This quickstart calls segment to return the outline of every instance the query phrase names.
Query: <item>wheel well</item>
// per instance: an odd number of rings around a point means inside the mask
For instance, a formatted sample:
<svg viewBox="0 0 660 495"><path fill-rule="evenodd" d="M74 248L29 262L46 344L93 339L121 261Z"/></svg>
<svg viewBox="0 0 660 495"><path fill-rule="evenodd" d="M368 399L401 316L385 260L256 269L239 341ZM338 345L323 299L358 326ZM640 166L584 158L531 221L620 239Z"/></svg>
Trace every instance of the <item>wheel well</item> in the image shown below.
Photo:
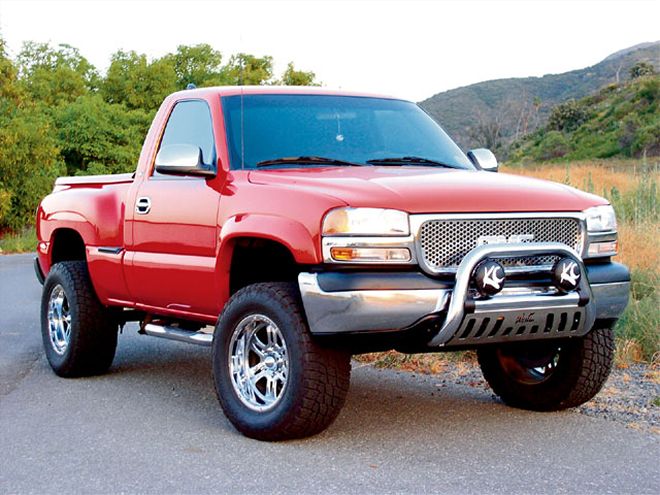
<svg viewBox="0 0 660 495"><path fill-rule="evenodd" d="M301 268L295 261L289 250L283 245L275 241L257 238L241 238L236 240L233 252L230 271L230 293L232 294L244 287L254 283L265 282L296 281Z"/></svg>
<svg viewBox="0 0 660 495"><path fill-rule="evenodd" d="M51 264L53 264L64 261L86 261L86 254L85 245L83 240L79 233L71 229L59 229L54 234L52 239Z"/></svg>

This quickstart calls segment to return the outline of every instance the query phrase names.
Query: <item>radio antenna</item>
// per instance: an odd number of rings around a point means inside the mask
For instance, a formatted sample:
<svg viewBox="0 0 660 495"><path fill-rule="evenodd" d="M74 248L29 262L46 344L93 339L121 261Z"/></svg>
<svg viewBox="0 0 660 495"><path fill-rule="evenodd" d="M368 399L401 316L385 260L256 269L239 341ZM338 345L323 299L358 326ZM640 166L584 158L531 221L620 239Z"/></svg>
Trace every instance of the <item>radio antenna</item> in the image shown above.
<svg viewBox="0 0 660 495"><path fill-rule="evenodd" d="M244 78L244 65L245 59L244 55L242 51L243 45L242 32L239 36L239 46L240 44L239 59L240 66L239 75L240 97L241 108L240 113L241 139L241 169L244 170L245 168L245 151L244 128L244 90L243 86Z"/></svg>

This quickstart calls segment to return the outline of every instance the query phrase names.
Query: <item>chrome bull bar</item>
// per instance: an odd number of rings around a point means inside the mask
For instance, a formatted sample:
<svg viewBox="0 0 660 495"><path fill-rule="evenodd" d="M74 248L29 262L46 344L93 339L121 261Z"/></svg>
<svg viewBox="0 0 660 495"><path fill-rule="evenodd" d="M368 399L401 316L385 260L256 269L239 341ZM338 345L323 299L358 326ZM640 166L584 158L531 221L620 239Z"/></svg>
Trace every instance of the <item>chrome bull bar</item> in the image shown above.
<svg viewBox="0 0 660 495"><path fill-rule="evenodd" d="M440 329L427 345L431 347L444 346L456 335L464 321L466 313L478 314L483 313L492 314L494 318L499 314L503 317L520 317L533 311L546 313L556 310L584 307L584 311L580 313L579 329L590 329L596 318L592 292L587 279L585 267L576 251L562 243L517 243L513 244L502 244L482 245L475 248L466 255L460 263L456 273L456 282L451 295L445 319ZM469 312L466 307L469 297L469 291L472 272L477 265L484 260L490 258L538 256L551 254L569 256L577 262L582 274L576 291L566 294L541 295L531 294L516 296L501 296L490 299L472 301L474 307Z"/></svg>

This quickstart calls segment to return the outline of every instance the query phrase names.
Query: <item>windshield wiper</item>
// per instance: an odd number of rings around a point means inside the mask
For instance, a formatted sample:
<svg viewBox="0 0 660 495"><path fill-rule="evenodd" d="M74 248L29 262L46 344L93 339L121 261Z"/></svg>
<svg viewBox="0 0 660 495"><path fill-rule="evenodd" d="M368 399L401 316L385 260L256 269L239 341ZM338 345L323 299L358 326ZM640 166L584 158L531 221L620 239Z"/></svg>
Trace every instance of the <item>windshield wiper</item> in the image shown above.
<svg viewBox="0 0 660 495"><path fill-rule="evenodd" d="M402 157L381 158L366 160L366 163L374 165L429 165L457 169L463 169L461 167L435 160L414 156L404 156Z"/></svg>
<svg viewBox="0 0 660 495"><path fill-rule="evenodd" d="M356 163L333 158L330 158L318 156L297 156L293 157L285 157L261 161L256 164L257 167L285 164L312 164L348 166L364 166L364 164Z"/></svg>

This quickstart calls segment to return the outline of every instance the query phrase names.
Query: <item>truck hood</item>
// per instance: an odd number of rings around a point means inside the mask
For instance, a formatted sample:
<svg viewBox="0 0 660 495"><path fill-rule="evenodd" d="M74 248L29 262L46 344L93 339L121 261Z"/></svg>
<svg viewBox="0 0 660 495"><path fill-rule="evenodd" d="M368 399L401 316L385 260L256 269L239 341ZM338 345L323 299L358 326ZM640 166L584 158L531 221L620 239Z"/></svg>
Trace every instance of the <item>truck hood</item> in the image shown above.
<svg viewBox="0 0 660 495"><path fill-rule="evenodd" d="M558 183L509 174L424 167L390 167L366 166L361 168L353 167L334 167L295 169L259 170L251 171L248 180L254 184L278 186L332 196L353 207L386 207L414 213L507 212L554 211L580 211L593 206L608 203L604 199Z"/></svg>

